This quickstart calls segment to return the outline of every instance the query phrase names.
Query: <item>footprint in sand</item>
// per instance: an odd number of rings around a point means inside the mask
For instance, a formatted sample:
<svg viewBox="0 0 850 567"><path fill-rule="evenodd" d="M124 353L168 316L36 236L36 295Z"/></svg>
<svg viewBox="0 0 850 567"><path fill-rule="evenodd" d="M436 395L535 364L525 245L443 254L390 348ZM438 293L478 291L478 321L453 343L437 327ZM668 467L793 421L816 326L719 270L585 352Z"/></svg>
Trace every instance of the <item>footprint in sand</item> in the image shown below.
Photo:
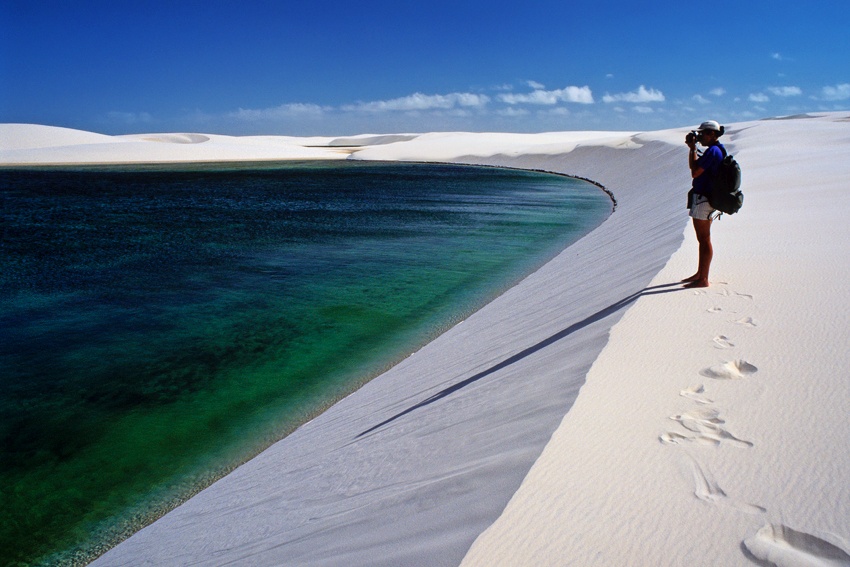
<svg viewBox="0 0 850 567"><path fill-rule="evenodd" d="M717 306L707 309L706 311L710 313L720 313L724 310L721 307Z"/></svg>
<svg viewBox="0 0 850 567"><path fill-rule="evenodd" d="M691 441L695 439L688 436L684 435L674 432L666 432L659 436L660 441L664 444L683 444Z"/></svg>
<svg viewBox="0 0 850 567"><path fill-rule="evenodd" d="M751 317L746 317L739 320L735 321L735 323L748 327L754 327L758 326L758 323Z"/></svg>
<svg viewBox="0 0 850 567"><path fill-rule="evenodd" d="M755 559L780 567L820 566L825 567L850 567L850 553L846 550L810 534L794 530L784 525L768 524L763 527L753 536L742 541L744 547Z"/></svg>
<svg viewBox="0 0 850 567"><path fill-rule="evenodd" d="M693 474L695 486L694 495L699 499L706 502L726 505L748 514L757 514L766 512L766 509L760 506L738 501L730 498L711 475L694 460L692 460Z"/></svg>
<svg viewBox="0 0 850 567"><path fill-rule="evenodd" d="M750 300L754 299L754 295L733 291L727 289L723 289L715 293L715 295L726 297L736 296L742 298Z"/></svg>
<svg viewBox="0 0 850 567"><path fill-rule="evenodd" d="M700 371L699 374L706 377L717 379L731 380L744 378L749 375L754 374L759 368L743 360L735 360L720 364L711 366Z"/></svg>
<svg viewBox="0 0 850 567"><path fill-rule="evenodd" d="M703 384L697 384L680 391L680 396L688 398L700 404L704 405L713 403L714 401L701 395L705 392Z"/></svg>
<svg viewBox="0 0 850 567"><path fill-rule="evenodd" d="M693 435L668 432L660 436L661 442L667 444L681 444L688 442L717 446L725 442L734 446L746 448L752 447L753 443L737 438L724 427L725 421L720 416L716 409L708 408L698 408L682 414L671 416L672 420L678 421L685 429L695 434Z"/></svg>
<svg viewBox="0 0 850 567"><path fill-rule="evenodd" d="M734 347L735 345L729 338L723 335L719 335L714 337L713 341L716 348L725 349Z"/></svg>

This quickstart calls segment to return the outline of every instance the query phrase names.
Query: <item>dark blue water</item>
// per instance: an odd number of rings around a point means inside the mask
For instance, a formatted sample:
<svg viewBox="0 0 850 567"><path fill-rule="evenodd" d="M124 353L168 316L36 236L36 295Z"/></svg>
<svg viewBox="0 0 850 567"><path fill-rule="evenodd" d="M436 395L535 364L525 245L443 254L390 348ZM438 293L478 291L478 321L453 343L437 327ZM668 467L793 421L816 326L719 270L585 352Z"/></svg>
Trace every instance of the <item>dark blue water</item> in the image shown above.
<svg viewBox="0 0 850 567"><path fill-rule="evenodd" d="M0 170L0 479L0 560L4 563L70 562L76 554L84 558L139 527L252 456L480 306L597 225L611 212L611 201L595 186L560 176L489 168L424 165L313 162L265 165Z"/></svg>

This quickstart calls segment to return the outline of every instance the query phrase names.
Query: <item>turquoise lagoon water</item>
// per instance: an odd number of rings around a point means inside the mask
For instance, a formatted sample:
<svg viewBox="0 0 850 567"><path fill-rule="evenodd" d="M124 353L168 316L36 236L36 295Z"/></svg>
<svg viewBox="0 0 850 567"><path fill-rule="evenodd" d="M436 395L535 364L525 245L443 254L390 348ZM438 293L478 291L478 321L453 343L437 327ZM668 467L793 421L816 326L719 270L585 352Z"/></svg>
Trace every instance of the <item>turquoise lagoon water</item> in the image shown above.
<svg viewBox="0 0 850 567"><path fill-rule="evenodd" d="M610 199L594 185L561 176L491 168L432 165L314 162L308 163L13 170L0 170L0 422L0 510L0 558L3 564L72 563L93 556L223 475L479 307L604 220L611 211Z"/></svg>

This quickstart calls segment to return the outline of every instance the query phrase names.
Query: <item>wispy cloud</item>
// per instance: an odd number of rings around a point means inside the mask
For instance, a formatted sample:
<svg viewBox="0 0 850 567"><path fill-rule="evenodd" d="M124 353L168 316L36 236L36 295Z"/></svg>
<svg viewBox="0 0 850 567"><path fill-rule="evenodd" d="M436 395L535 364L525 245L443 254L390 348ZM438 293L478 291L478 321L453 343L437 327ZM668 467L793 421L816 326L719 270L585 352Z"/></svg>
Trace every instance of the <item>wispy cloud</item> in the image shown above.
<svg viewBox="0 0 850 567"><path fill-rule="evenodd" d="M640 85L636 91L611 95L606 93L603 97L603 101L607 103L618 102L640 103L657 102L661 102L665 101L665 97L662 92L653 88L647 89L644 85Z"/></svg>
<svg viewBox="0 0 850 567"><path fill-rule="evenodd" d="M372 112L376 113L398 111L448 110L458 108L478 108L486 106L491 99L486 95L470 93L457 93L428 95L421 93L415 93L408 96L382 101L360 102L355 104L341 106L342 111Z"/></svg>
<svg viewBox="0 0 850 567"><path fill-rule="evenodd" d="M770 98L763 93L753 93L748 96L750 102L762 103L769 102Z"/></svg>
<svg viewBox="0 0 850 567"><path fill-rule="evenodd" d="M335 107L308 103L289 103L270 108L258 109L249 109L241 108L234 112L229 113L228 117L246 121L277 121L298 118L320 117L330 114L361 112L361 113L411 112L435 110L456 112L462 114L468 109L484 107L490 100L489 96L472 93L457 93L429 95L417 93L408 96L385 100L362 102Z"/></svg>
<svg viewBox="0 0 850 567"><path fill-rule="evenodd" d="M781 87L769 87L767 90L776 96L783 97L799 96L802 94L802 90L796 86L783 86Z"/></svg>
<svg viewBox="0 0 850 567"><path fill-rule="evenodd" d="M241 108L236 111L229 114L231 118L248 121L277 120L292 118L318 117L331 110L329 107L324 107L310 103L289 103L275 107L263 109L245 109Z"/></svg>
<svg viewBox="0 0 850 567"><path fill-rule="evenodd" d="M702 105L712 104L713 101L699 93L692 96L692 100ZM708 94L714 97L721 97L726 94L726 89L722 87L718 87L710 90Z"/></svg>
<svg viewBox="0 0 850 567"><path fill-rule="evenodd" d="M523 108L508 107L496 111L496 115L507 117L523 117L529 115L529 111Z"/></svg>
<svg viewBox="0 0 850 567"><path fill-rule="evenodd" d="M541 90L545 89L545 85L542 84L538 82L531 80L530 80L525 83L531 88L537 90Z"/></svg>
<svg viewBox="0 0 850 567"><path fill-rule="evenodd" d="M786 55L778 52L774 52L770 54L771 59L781 62L793 62L796 60Z"/></svg>
<svg viewBox="0 0 850 567"><path fill-rule="evenodd" d="M505 93L498 96L499 100L507 104L531 104L552 105L562 102L586 104L592 104L594 101L591 89L587 86L580 87L574 86L568 86L563 89L549 90L535 90L530 93Z"/></svg>
<svg viewBox="0 0 850 567"><path fill-rule="evenodd" d="M833 86L827 86L822 88L822 97L824 100L835 101L850 99L850 82Z"/></svg>

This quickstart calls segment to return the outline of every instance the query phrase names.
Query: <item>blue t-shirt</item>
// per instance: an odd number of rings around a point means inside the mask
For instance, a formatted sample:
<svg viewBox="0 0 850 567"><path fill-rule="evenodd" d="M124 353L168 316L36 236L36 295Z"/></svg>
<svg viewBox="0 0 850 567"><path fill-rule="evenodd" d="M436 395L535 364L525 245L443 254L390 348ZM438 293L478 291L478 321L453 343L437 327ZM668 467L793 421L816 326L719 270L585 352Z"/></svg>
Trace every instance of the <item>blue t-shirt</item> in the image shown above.
<svg viewBox="0 0 850 567"><path fill-rule="evenodd" d="M724 158L725 152L721 144L715 144L708 147L698 159L696 165L705 171L698 177L693 179L692 183L692 187L695 193L703 195L707 195L711 185L712 180L716 174L719 167Z"/></svg>

